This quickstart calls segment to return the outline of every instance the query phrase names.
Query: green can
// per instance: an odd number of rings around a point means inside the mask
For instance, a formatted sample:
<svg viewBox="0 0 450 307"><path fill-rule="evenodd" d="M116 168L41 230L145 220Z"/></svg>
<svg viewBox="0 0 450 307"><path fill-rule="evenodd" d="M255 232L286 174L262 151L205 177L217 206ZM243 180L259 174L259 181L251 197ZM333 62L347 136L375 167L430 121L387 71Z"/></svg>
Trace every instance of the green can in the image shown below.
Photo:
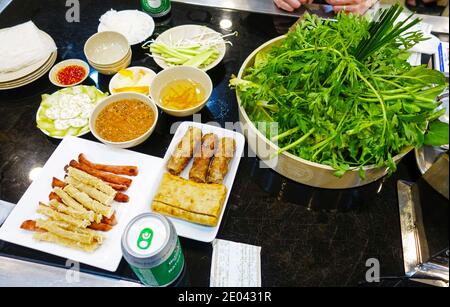
<svg viewBox="0 0 450 307"><path fill-rule="evenodd" d="M177 233L171 221L161 215L157 214L148 213L137 216L129 223L124 232L122 238L122 249L123 255L131 267L134 272L143 284L150 287L164 287L169 286L175 282L181 275L185 265L185 261L184 257Z"/></svg>
<svg viewBox="0 0 450 307"><path fill-rule="evenodd" d="M162 17L168 14L171 10L171 1L169 0L141 0L141 4L142 10L146 12L153 17L158 18L158 17Z"/></svg>

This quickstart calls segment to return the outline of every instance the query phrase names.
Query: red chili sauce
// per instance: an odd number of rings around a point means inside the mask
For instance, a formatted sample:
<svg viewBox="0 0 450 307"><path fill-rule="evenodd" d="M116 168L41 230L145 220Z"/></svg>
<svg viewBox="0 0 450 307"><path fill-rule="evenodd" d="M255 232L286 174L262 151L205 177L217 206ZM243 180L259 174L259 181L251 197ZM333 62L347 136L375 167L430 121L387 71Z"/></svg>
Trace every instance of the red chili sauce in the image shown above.
<svg viewBox="0 0 450 307"><path fill-rule="evenodd" d="M68 86L69 85L75 84L83 80L85 77L87 73L84 67L83 67L76 65L71 65L65 67L58 71L56 76L57 80L60 84Z"/></svg>

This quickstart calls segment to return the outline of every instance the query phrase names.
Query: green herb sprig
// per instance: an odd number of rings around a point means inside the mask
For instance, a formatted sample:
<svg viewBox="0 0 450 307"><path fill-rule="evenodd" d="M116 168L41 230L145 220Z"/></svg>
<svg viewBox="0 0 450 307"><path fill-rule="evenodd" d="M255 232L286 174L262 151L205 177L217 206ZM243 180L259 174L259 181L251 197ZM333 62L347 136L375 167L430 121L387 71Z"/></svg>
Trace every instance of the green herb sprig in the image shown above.
<svg viewBox="0 0 450 307"><path fill-rule="evenodd" d="M398 4L383 12L372 22L358 16L343 14L337 15L337 21L321 20L317 16L305 15L302 22L277 46L259 53L256 57L254 65L246 70L243 79L233 78L230 82L231 87L236 89L243 106L253 122L277 122L280 130L277 135L271 135L268 128L267 137L278 144L279 149L276 155L287 151L304 159L333 167L337 176L341 176L354 167L360 170L360 176L364 179L364 166L388 166L390 173L396 170L395 156L413 147L421 147L425 142L448 143L448 134L443 133L443 127L432 123L446 111L435 111L439 104L435 99L447 86L445 76L437 71L428 69L424 66L412 67L407 61L409 54L407 50L423 39L421 33L410 30L420 20L410 17L402 22L395 22L403 9ZM428 126L438 132L427 131Z"/></svg>

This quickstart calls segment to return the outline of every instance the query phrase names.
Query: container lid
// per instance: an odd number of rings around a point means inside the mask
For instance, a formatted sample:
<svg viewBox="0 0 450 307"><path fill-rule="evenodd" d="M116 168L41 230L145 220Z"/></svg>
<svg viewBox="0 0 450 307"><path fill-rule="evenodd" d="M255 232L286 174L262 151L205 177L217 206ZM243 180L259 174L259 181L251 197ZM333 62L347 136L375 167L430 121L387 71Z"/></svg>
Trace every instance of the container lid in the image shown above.
<svg viewBox="0 0 450 307"><path fill-rule="evenodd" d="M129 263L133 265L146 266L156 265L164 260L164 257L171 251L172 245L170 241L171 237L173 237L170 225L166 218L157 214L148 213L137 216L129 223L124 232L122 238L122 248L124 256Z"/></svg>

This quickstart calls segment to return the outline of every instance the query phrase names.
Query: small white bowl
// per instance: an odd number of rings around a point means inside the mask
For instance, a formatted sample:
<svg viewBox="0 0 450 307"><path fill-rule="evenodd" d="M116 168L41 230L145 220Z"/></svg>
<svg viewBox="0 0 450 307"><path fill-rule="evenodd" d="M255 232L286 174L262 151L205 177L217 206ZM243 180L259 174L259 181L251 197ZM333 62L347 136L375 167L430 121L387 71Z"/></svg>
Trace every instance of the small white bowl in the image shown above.
<svg viewBox="0 0 450 307"><path fill-rule="evenodd" d="M98 140L107 145L118 148L122 148L124 149L134 147L139 145L146 141L151 135L153 133L158 121L159 112L157 107L150 98L144 95L137 93L121 93L119 94L113 95L106 98L96 106L91 115L89 125L92 133ZM127 99L136 99L141 101L149 105L154 113L155 120L151 128L144 134L136 139L124 142L112 142L104 139L97 134L96 129L96 121L98 116L103 109L109 105L115 102Z"/></svg>
<svg viewBox="0 0 450 307"><path fill-rule="evenodd" d="M95 64L89 61L89 64L96 70L101 74L106 75L113 75L123 69L128 68L131 63L132 59L132 54L131 49L129 54L123 61L118 64L114 66L106 67L102 67Z"/></svg>
<svg viewBox="0 0 450 307"><path fill-rule="evenodd" d="M66 87L70 87L78 85L85 81L89 75L90 71L90 69L89 65L85 62L81 60L75 59L70 59L61 62L57 64L50 70L49 74L49 78L52 84L56 85L56 86L65 88ZM62 68L69 66L73 66L71 65L75 65L83 67L85 69L86 73L85 77L83 79L76 83L68 85L64 85L60 83L57 79L57 74Z"/></svg>
<svg viewBox="0 0 450 307"><path fill-rule="evenodd" d="M134 66L136 67L130 67L126 69L129 70L133 72L134 74L138 72L139 70L143 70L144 71L151 76L151 82L153 82L153 80L156 76L156 73L152 70L146 67ZM120 75L118 72L111 80L109 84L109 91L111 94L115 94L114 93L113 89L117 87L115 85L120 77ZM149 90L150 91L151 84L152 83L148 84Z"/></svg>
<svg viewBox="0 0 450 307"><path fill-rule="evenodd" d="M131 48L128 41L126 37L117 32L107 31L95 34L88 39L85 44L84 48L84 52L88 60L88 61L101 66L112 67L116 66L126 58Z"/></svg>
<svg viewBox="0 0 450 307"><path fill-rule="evenodd" d="M197 68L186 66L180 66L178 67L174 67L168 68L160 72L154 79L150 88L150 94L155 104L167 114L177 117L186 117L195 114L204 108L212 93L213 87L212 81L206 72ZM205 99L197 106L189 109L179 110L170 109L165 107L160 104L160 96L163 89L170 83L177 80L185 80L189 79L198 83L202 86L205 91Z"/></svg>
<svg viewBox="0 0 450 307"><path fill-rule="evenodd" d="M88 59L89 64L94 67L104 69L110 69L119 66L123 65L123 63L124 63L130 59L131 59L132 55L132 50L130 49L126 56L121 60L118 62L112 64L106 65L96 64L98 63L93 62Z"/></svg>

